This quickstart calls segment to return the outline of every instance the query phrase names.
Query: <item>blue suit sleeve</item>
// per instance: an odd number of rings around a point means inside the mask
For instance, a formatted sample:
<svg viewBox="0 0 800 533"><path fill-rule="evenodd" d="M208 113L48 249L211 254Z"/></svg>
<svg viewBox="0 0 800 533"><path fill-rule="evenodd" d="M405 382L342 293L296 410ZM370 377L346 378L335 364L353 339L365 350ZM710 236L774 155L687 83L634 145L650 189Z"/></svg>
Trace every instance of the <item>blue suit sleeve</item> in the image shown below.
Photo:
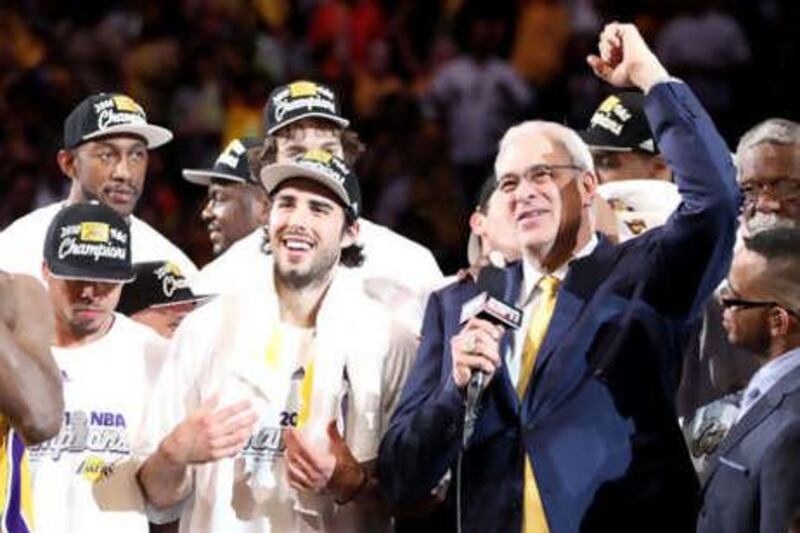
<svg viewBox="0 0 800 533"><path fill-rule="evenodd" d="M386 495L393 503L412 503L429 494L446 472L458 453L464 413L464 401L452 378L448 341L445 336L441 298L438 292L430 296L424 319L421 341L416 361L407 381L400 400L381 443L378 464L379 479Z"/></svg>
<svg viewBox="0 0 800 533"><path fill-rule="evenodd" d="M667 315L697 317L707 300L729 269L735 238L740 196L730 152L705 110L687 86L682 83L659 83L651 89L646 98L645 111L661 152L674 175L683 201L664 226L654 231L644 242L653 246L649 254L650 293L645 297Z"/></svg>

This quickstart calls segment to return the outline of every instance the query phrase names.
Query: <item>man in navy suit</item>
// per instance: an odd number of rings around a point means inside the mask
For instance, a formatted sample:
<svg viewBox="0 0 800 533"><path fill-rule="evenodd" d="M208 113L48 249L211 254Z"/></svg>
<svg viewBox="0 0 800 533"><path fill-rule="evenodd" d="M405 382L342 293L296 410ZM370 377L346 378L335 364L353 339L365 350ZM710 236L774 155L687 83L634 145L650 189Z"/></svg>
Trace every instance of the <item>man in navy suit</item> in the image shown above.
<svg viewBox="0 0 800 533"><path fill-rule="evenodd" d="M435 292L429 300L418 358L381 446L379 473L386 494L398 505L424 499L450 470L461 483L452 483L439 515L454 530L459 491L463 531L587 531L692 531L699 505L699 488L677 424L673 401L681 371L682 349L690 324L729 268L740 199L729 152L703 108L684 84L671 79L633 25L609 24L599 38L600 55L587 58L596 75L616 86L635 86L644 92L648 120L679 187L683 201L666 224L618 246L595 234L590 213L597 183L588 149L575 132L554 123L528 122L510 129L501 141L495 167L499 188L514 214L523 260L506 268L506 299L523 310L522 328L509 332L475 317L462 324L462 307L479 292L469 279ZM474 434L460 462L465 388L476 368L489 376ZM531 373L526 363L534 334L549 315ZM555 300L554 311L532 312Z"/></svg>
<svg viewBox="0 0 800 533"><path fill-rule="evenodd" d="M724 309L723 323L731 343L760 355L761 365L744 390L737 420L712 456L703 486L703 504L697 531L712 533L786 532L794 516L800 511L800 357L800 231L793 229L777 229L759 233L746 241L746 248L736 252L726 286L721 293L720 302Z"/></svg>

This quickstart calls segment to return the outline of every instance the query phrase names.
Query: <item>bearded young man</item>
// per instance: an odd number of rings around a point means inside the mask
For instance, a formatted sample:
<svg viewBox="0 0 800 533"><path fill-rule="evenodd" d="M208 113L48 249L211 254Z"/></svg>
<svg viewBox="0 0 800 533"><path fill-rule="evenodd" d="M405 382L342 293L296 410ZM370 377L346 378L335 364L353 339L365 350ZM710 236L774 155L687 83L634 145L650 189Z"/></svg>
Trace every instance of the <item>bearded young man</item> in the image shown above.
<svg viewBox="0 0 800 533"><path fill-rule="evenodd" d="M729 341L735 346L744 348L758 356L759 368L746 385L734 423L709 460L707 471L703 477L703 502L697 531L703 533L786 532L800 510L800 464L797 460L797 451L800 444L800 284L800 231L780 228L760 232L745 241L745 245L736 252L726 284L720 295L720 304L724 308L723 322Z"/></svg>
<svg viewBox="0 0 800 533"><path fill-rule="evenodd" d="M417 347L414 335L391 319L384 309L364 295L359 276L352 270L362 259L358 238L359 183L343 161L324 151L310 151L289 163L268 165L260 176L270 196L269 239L272 251L266 285L243 292L224 294L187 317L174 336L174 350L153 399L154 409L150 416L154 450L138 474L154 512L151 516L164 522L181 516L181 532L238 532L332 530L349 531L388 531L391 523L376 483L373 464L379 444Z"/></svg>
<svg viewBox="0 0 800 533"><path fill-rule="evenodd" d="M265 107L265 131L264 148L256 167L276 163L285 163L309 150L322 150L330 152L352 166L364 148L356 133L348 128L349 122L341 113L339 102L331 89L321 84L308 81L297 81L274 88ZM370 297L384 305L395 316L414 331L419 330L428 294L442 283L443 276L431 252L422 246L386 228L359 217L359 244L363 246L364 261L355 271L363 281L363 288ZM264 281L263 273L270 271L269 245L265 243L265 232L260 228L237 242L225 253L204 267L192 283L194 292L209 294L245 290Z"/></svg>

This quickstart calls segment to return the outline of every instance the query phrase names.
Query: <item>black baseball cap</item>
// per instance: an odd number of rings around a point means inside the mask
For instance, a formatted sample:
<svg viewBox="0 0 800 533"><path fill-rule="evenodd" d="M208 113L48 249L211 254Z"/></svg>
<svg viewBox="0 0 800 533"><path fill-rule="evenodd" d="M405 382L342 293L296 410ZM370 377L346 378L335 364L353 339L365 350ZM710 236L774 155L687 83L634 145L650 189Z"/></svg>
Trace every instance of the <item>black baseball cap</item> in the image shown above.
<svg viewBox="0 0 800 533"><path fill-rule="evenodd" d="M196 184L207 186L214 180L221 180L236 183L259 184L257 178L251 174L247 153L250 149L261 146L262 140L251 137L232 140L220 154L211 169L183 169L182 174L185 179Z"/></svg>
<svg viewBox="0 0 800 533"><path fill-rule="evenodd" d="M602 102L593 115L588 128L579 133L590 149L595 150L625 152L638 151L653 154L658 153L658 148L656 144L644 111L644 94L636 92L623 92L609 96Z"/></svg>
<svg viewBox="0 0 800 533"><path fill-rule="evenodd" d="M270 195L285 180L295 178L305 178L313 180L323 185L333 191L347 209L351 211L354 216L358 216L360 207L361 197L360 189L357 177L350 169L343 160L326 151L320 150L311 150L296 158L290 163L277 163L263 167L260 174L263 185Z"/></svg>
<svg viewBox="0 0 800 533"><path fill-rule="evenodd" d="M340 106L333 90L324 85L304 80L299 80L286 85L277 86L270 94L264 112L265 131L267 135L271 135L284 126L305 118L316 117L326 119L344 128L349 125L349 121L342 116Z"/></svg>
<svg viewBox="0 0 800 533"><path fill-rule="evenodd" d="M132 265L137 278L123 288L116 310L121 313L129 316L147 308L156 307L165 307L182 303L196 302L208 299L208 295L195 295L189 286L185 277L175 263L167 261L138 262Z"/></svg>
<svg viewBox="0 0 800 533"><path fill-rule="evenodd" d="M57 278L124 283L135 279L131 258L131 237L129 225L111 208L96 201L85 203L78 203L66 206L57 213L48 228L44 246L44 260L53 276Z"/></svg>
<svg viewBox="0 0 800 533"><path fill-rule="evenodd" d="M119 93L98 93L88 97L70 112L64 123L64 147L70 149L98 137L113 135L129 134L136 135L145 139L149 149L158 147L170 141L173 136L172 132L165 128L148 123L144 109L130 97Z"/></svg>

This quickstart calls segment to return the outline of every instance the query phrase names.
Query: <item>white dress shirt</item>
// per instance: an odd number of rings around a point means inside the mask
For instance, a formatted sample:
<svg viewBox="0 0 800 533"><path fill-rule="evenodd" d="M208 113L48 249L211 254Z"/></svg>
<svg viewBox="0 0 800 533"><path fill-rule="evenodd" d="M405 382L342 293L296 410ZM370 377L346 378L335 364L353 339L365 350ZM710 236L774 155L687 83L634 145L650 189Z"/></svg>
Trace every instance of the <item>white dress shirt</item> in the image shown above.
<svg viewBox="0 0 800 533"><path fill-rule="evenodd" d="M518 382L521 364L522 352L525 344L525 340L532 316L532 312L542 292L538 285L542 277L548 274L539 270L523 258L523 276L517 307L523 311L523 318L521 327L514 332L511 348L505 352L504 357L512 383L516 387ZM598 238L593 232L587 244L573 256L572 260L588 256L593 252L598 244ZM551 274L563 282L568 270L569 261Z"/></svg>

